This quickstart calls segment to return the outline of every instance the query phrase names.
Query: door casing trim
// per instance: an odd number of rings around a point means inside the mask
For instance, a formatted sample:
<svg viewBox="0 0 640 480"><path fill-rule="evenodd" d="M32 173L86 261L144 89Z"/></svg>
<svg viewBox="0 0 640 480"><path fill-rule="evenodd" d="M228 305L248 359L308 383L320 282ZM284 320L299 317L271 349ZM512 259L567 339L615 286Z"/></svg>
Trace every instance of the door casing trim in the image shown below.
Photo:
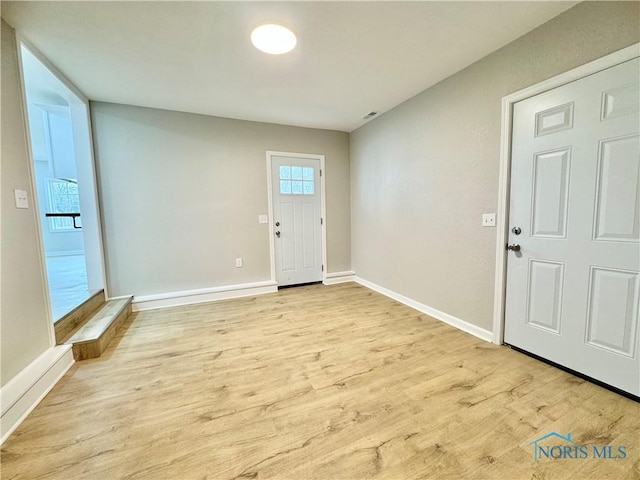
<svg viewBox="0 0 640 480"><path fill-rule="evenodd" d="M323 267L322 276L322 281L325 282L327 273L327 254L326 227L327 221L326 212L325 177L326 179L325 162L325 156L318 154L298 153L274 151L266 150L267 174L268 210L269 238L270 248L270 259L271 281L277 283L276 276L275 253L274 232L273 217L274 219L273 206L272 169L272 157L282 157L299 158L319 160L322 173L320 177L321 213L322 223L321 227L322 255L322 263Z"/></svg>
<svg viewBox="0 0 640 480"><path fill-rule="evenodd" d="M630 60L640 57L640 42L558 75L531 86L508 95L502 98L501 113L502 111L501 128L500 159L497 216L495 285L494 292L493 343L498 344L503 344L504 340L507 252L505 248L508 238L508 226L510 182L512 123L513 106L515 103L564 85L615 66Z"/></svg>
<svg viewBox="0 0 640 480"><path fill-rule="evenodd" d="M46 256L43 235L43 227L39 212L41 211L37 192L37 180L34 165L34 157L29 119L25 73L22 55L22 47L26 48L75 98L74 102L67 100L70 104L81 105L86 115L87 140L86 153L89 164L89 175L92 188L90 195L91 213L95 215L94 236L96 250L91 259L98 267L101 286L105 294L105 298L109 298L108 291L101 208L98 187L94 146L93 129L91 118L90 100L82 92L25 37L21 31L16 30L16 51L20 79L21 98L24 120L24 125L29 163L28 167L30 182L32 204L31 208L35 210L37 239L46 304L46 309L51 346L56 346L56 340L52 306L50 299L50 289L47 274ZM85 257L87 253L86 246L84 251Z"/></svg>

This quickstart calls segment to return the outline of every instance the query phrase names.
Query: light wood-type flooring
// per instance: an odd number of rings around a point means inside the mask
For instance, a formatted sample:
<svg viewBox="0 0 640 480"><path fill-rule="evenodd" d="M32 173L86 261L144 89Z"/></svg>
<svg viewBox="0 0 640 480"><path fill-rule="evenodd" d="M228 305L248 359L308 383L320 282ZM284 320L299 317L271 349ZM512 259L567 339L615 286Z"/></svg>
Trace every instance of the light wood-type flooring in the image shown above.
<svg viewBox="0 0 640 480"><path fill-rule="evenodd" d="M77 363L1 448L1 479L295 479L608 479L640 478L640 407L635 402L502 346L489 344L358 285L350 283L333 286L318 285L285 290L269 295L134 314L101 358ZM544 459L534 462L531 441L553 431L571 435L577 445L627 447L626 459Z"/></svg>

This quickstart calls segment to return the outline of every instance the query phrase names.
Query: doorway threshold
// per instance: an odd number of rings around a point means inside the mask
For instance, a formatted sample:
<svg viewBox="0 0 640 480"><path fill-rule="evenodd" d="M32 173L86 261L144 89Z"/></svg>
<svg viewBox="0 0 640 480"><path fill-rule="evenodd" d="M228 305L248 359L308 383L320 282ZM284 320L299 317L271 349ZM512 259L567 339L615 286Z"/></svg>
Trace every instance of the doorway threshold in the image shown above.
<svg viewBox="0 0 640 480"><path fill-rule="evenodd" d="M88 315L94 311L105 302L104 290L102 289L90 293L89 297L64 316L55 321L54 325L56 341L57 344L62 344L67 337L79 326L86 317Z"/></svg>
<svg viewBox="0 0 640 480"><path fill-rule="evenodd" d="M532 353L515 346L505 343L504 346L554 367L601 387L625 397L636 402L640 403L640 397L636 396L631 393L625 391L610 385L581 373Z"/></svg>
<svg viewBox="0 0 640 480"><path fill-rule="evenodd" d="M309 286L314 285L318 285L324 283L321 281L317 281L315 282L310 282L298 284L289 285L281 286L277 286L278 290L292 288Z"/></svg>

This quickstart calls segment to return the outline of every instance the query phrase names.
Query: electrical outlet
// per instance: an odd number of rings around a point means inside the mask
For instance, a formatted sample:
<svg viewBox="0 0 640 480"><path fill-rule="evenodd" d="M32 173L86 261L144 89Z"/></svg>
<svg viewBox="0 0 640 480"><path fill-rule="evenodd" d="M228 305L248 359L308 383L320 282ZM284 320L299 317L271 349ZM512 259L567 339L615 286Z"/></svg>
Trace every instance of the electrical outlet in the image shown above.
<svg viewBox="0 0 640 480"><path fill-rule="evenodd" d="M23 190L19 190L15 189L14 192L15 200L15 204L16 208L21 209L27 209L29 208L27 192Z"/></svg>
<svg viewBox="0 0 640 480"><path fill-rule="evenodd" d="M241 258L236 258L236 267L239 268L243 266L243 259Z"/></svg>
<svg viewBox="0 0 640 480"><path fill-rule="evenodd" d="M482 217L482 226L485 227L495 227L496 225L496 214L494 213L490 213L488 214L483 214Z"/></svg>

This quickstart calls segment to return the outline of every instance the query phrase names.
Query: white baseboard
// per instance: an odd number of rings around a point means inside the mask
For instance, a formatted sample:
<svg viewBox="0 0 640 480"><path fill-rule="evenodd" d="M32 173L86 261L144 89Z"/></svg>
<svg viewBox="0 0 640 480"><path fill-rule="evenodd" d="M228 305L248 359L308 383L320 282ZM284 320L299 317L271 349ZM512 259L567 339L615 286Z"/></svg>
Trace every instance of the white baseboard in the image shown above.
<svg viewBox="0 0 640 480"><path fill-rule="evenodd" d="M118 300L130 298L133 296L131 295L120 295L122 296L106 297L105 298L105 302L106 302L113 300Z"/></svg>
<svg viewBox="0 0 640 480"><path fill-rule="evenodd" d="M6 384L0 390L1 415L0 420L0 444L2 444L40 402L74 363L71 345L61 345L50 348Z"/></svg>
<svg viewBox="0 0 640 480"><path fill-rule="evenodd" d="M327 273L323 282L324 285L332 285L342 283L355 281L355 272L351 271L345 271L339 272Z"/></svg>
<svg viewBox="0 0 640 480"><path fill-rule="evenodd" d="M63 251L45 252L45 257L56 257L71 256L75 256L84 255L85 254L84 250L74 250L70 251Z"/></svg>
<svg viewBox="0 0 640 480"><path fill-rule="evenodd" d="M261 282L233 285L194 290L142 296L134 296L132 304L132 308L133 312L155 309L209 302L228 299L259 295L264 294L277 292L277 283L272 281Z"/></svg>
<svg viewBox="0 0 640 480"><path fill-rule="evenodd" d="M441 321L488 342L493 342L493 333L490 331L477 326L446 313L418 302L395 292L368 281L359 277L355 277L356 282L364 286L428 315Z"/></svg>

